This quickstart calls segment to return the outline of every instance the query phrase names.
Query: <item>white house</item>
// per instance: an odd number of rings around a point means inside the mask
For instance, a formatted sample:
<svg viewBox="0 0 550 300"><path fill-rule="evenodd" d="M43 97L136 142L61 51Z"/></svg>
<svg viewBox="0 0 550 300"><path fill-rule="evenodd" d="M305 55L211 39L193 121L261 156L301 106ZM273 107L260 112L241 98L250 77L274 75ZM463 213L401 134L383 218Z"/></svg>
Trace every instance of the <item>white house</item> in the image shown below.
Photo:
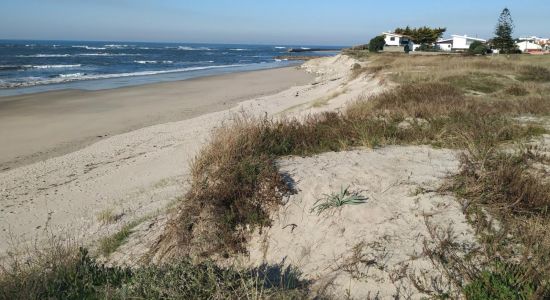
<svg viewBox="0 0 550 300"><path fill-rule="evenodd" d="M415 49L415 45L409 36L402 35L388 32L384 32L383 34L385 38L385 42L384 51L393 52L405 52L405 47L408 46L409 51L413 51Z"/></svg>
<svg viewBox="0 0 550 300"><path fill-rule="evenodd" d="M529 37L521 37L520 36L519 41L528 41L532 42L536 44L543 45L548 44L550 41L550 39L546 38L540 38L536 36L533 36Z"/></svg>
<svg viewBox="0 0 550 300"><path fill-rule="evenodd" d="M531 51L535 52L543 50L550 50L550 39L546 38L541 38L534 36L530 37L525 37L519 38L519 42L516 42L516 44L521 51L524 52L531 52Z"/></svg>
<svg viewBox="0 0 550 300"><path fill-rule="evenodd" d="M522 52L537 51L542 51L543 49L543 47L542 46L531 41L530 41L524 40L526 41L517 42L516 44L518 47Z"/></svg>
<svg viewBox="0 0 550 300"><path fill-rule="evenodd" d="M437 45L444 51L467 51L472 43L476 41L483 43L488 42L484 39L477 38L464 35L465 36L457 35L452 35L450 39L443 39L436 42L436 46Z"/></svg>
<svg viewBox="0 0 550 300"><path fill-rule="evenodd" d="M450 39L442 39L436 42L435 45L440 48L440 50L444 51L448 51L448 52L452 51L453 47L453 40L452 38Z"/></svg>

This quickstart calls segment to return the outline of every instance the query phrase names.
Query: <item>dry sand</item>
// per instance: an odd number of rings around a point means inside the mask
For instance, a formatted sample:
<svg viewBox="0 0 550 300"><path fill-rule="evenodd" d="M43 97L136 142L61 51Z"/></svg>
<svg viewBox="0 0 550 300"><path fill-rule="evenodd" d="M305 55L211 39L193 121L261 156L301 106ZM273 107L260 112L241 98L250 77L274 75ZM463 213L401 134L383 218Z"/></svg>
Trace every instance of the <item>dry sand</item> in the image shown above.
<svg viewBox="0 0 550 300"><path fill-rule="evenodd" d="M312 113L338 110L361 97L378 93L388 87L367 73L350 81L351 67L358 62L344 55L309 61L301 67L316 76L312 83L295 86L272 95L254 97L230 109L207 114L181 121L150 126L122 134L110 136L77 151L0 173L0 240L7 241L11 237L23 242L43 238L46 232L57 234L66 231L91 247L98 238L118 230L124 224L145 216L157 215L136 227L128 242L109 258L112 263L134 265L140 261L162 233L167 217L165 209L185 194L188 186L189 164L217 126L223 126L237 114L244 113L249 116L300 117ZM406 276L412 274L428 281L440 275L421 254L424 240L427 236L427 222L445 228L451 224L461 240L468 244L474 239L455 200L432 193L414 195L417 187L432 189L438 186L449 172L456 171L458 165L453 152L422 147L392 147L375 151L365 150L325 154L307 158L288 158L280 160L280 168L293 179L298 193L289 198L286 205L273 214L274 224L270 230L253 236L249 244L250 256L236 262L241 264L280 263L290 264L301 268L306 278L317 280L315 287L343 297L348 292L355 298L380 295L384 299L397 293L417 299L423 295L412 288ZM335 192L348 185L362 192L368 199L364 205L343 208L321 217L309 212L314 202L325 193ZM115 224L105 225L98 221L97 214L109 209L121 217ZM350 265L354 253L365 259L366 264ZM4 253L10 246L8 242L0 244L0 253ZM199 98L208 91L196 91ZM139 87L146 94L148 87Z"/></svg>
<svg viewBox="0 0 550 300"><path fill-rule="evenodd" d="M164 210L166 206L185 194L189 169L189 162L208 139L212 130L221 125L235 114L244 112L251 116L278 115L292 107L303 104L306 111L310 103L333 90L349 84L347 74L353 62L349 58L338 57L311 63L307 66L326 65L336 65L339 71L320 75L314 80L302 71L284 69L223 76L220 83L214 77L206 80L218 82L219 86L214 91L212 84L203 84L202 91L194 90L193 103L202 103L205 98L202 94L215 93L223 97L224 91L233 90L236 95L247 94L236 90L252 90L256 94L263 94L262 89L252 83L264 80L271 90L280 89L284 84L276 85L270 82L278 78L288 87L294 82L307 81L315 83L295 86L273 95L259 96L240 103L231 109L207 114L185 120L151 126L117 135L111 135L77 151L11 169L0 173L0 241L0 254L11 247L41 237L47 232L55 234L62 232L86 241L92 241L99 236L115 231L126 222ZM182 82L122 89L140 101L141 93L148 94L150 88L160 91L168 87L176 88ZM98 214L109 209L121 217L116 224L105 226L98 221ZM351 88L348 97L364 92L365 84L357 80L356 88ZM168 101L164 108L156 108L161 111L173 111L173 101ZM318 107L313 110L334 109L332 102L323 107ZM109 93L119 93L118 90L99 92L109 99ZM237 85L230 77L246 78ZM81 119L72 120L72 127L79 127ZM368 81L374 92L378 89L377 83ZM146 105L151 109L159 105L157 101L149 100L154 103ZM262 74L270 80L255 78ZM294 80L281 79L287 75ZM126 108L120 107L118 112L124 112ZM133 89L141 91L134 94Z"/></svg>
<svg viewBox="0 0 550 300"><path fill-rule="evenodd" d="M273 94L294 85L301 85L311 81L312 77L294 67L207 77L175 82L152 84L140 86L97 91L69 90L0 98L0 171L72 152L106 137L157 124L188 119L207 113L229 109L239 102L263 95Z"/></svg>
<svg viewBox="0 0 550 300"><path fill-rule="evenodd" d="M313 280L316 291L325 291L339 299L349 296L353 299L368 299L377 296L381 299L417 299L430 296L417 291L409 279L414 278L429 289L436 282L442 289L448 284L443 273L434 268L429 258L423 254L424 240L432 247L434 240L428 228L435 225L438 231L453 230L456 242L468 245L475 240L473 231L463 215L460 204L451 197L444 197L435 192L446 176L458 170L458 162L454 151L415 146L411 147L391 147L375 150L362 150L325 154L304 158L295 157L279 160L279 169L293 181L297 193L286 199L286 205L273 215L274 222L271 228L255 235L249 245L251 266L264 263L297 267L306 279ZM325 211L319 215L311 210L318 200L349 187L350 192L356 192L367 199L364 204L346 206ZM432 192L417 193L419 189Z"/></svg>

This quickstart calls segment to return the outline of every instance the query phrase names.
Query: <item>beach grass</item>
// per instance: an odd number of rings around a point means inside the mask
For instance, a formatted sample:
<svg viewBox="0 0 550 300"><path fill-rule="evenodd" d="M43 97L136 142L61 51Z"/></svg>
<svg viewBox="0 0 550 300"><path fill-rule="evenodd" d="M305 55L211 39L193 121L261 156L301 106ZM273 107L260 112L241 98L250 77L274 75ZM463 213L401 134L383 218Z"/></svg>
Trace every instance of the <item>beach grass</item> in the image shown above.
<svg viewBox="0 0 550 300"><path fill-rule="evenodd" d="M103 224L104 225L106 225L116 223L120 216L115 213L113 209L107 209L100 211L97 215L97 220Z"/></svg>
<svg viewBox="0 0 550 300"><path fill-rule="evenodd" d="M282 197L292 191L277 170L275 159L288 155L310 155L330 151L339 151L357 147L380 147L388 145L426 145L457 149L473 148L480 159L489 151L503 144L521 142L546 132L544 128L533 124L521 124L513 119L524 114L543 115L550 113L548 95L532 93L524 97L503 98L494 96L471 95L462 87L445 80L445 76L433 77L421 83L414 79L412 83L402 82L403 78L411 78L403 72L400 76L401 85L396 88L371 97L360 99L341 113L329 112L310 116L303 119L263 119L239 118L230 126L225 126L214 134L210 143L193 162L193 177L191 190L180 205L180 214L165 236L170 240L175 241L185 255L208 257L221 251L223 257L243 250L242 242L250 230L270 225L269 212L280 205ZM469 57L457 57L488 72L497 72L502 69L519 70L514 64L504 61L501 67L498 62L469 61ZM389 60L399 68L415 68L408 58L403 58L406 62L399 62L400 58L379 56L387 64ZM423 58L419 63L445 69L445 62L438 57Z"/></svg>
<svg viewBox="0 0 550 300"><path fill-rule="evenodd" d="M234 268L222 268L210 261L194 263L184 257L167 265L130 268L122 267L109 267L100 263L90 255L86 249L61 245L57 248L42 252L47 256L37 256L23 264L17 262L3 268L0 278L0 299L303 299L307 294L309 281L302 279L300 273L295 268L279 265L265 265L252 269L239 270Z"/></svg>
<svg viewBox="0 0 550 300"><path fill-rule="evenodd" d="M121 282L126 282L127 295L139 297L168 297L172 295L203 295L208 298L225 297L271 298L302 297L308 294L301 284L268 285L261 273L220 268L208 262L213 257L227 258L246 251L245 244L250 232L271 225L270 214L282 205L284 196L294 191L292 185L277 167L277 158L291 155L311 155L331 151L340 151L360 147L381 147L391 145L425 145L462 150L461 169L439 192L454 194L463 204L465 213L476 230L482 247L467 258L455 255L457 245L449 238L433 239L441 241L437 249L424 249L434 262L440 264L465 295L473 299L490 299L499 296L521 299L550 297L550 259L550 242L548 214L550 183L540 180L541 173L533 166L550 162L545 155L528 146L533 139L548 132L542 125L522 122L518 118L525 116L549 117L550 113L550 88L545 76L550 64L550 59L525 56L491 57L376 55L355 54L355 57L368 60L368 66L354 71L391 80L399 86L378 94L358 99L341 112L327 112L298 119L237 117L231 124L219 128L192 163L191 188L178 204L176 215L168 224L156 251L178 251L174 257L185 258L184 262L162 267L150 267L127 274L125 269L106 269L79 255L75 260L59 260L70 270L84 270L78 265L82 262L100 277L96 284L79 291L84 296L90 287L94 293L120 292ZM39 294L53 282L66 282L64 273L39 268L38 277L30 276L28 270L15 268L15 272L6 272L0 278L0 288L8 296L19 296L13 290L37 282ZM131 228L114 236L107 249L112 249L127 237ZM72 285L52 289L58 296L72 289ZM336 196L338 204L346 204L345 196Z"/></svg>
<svg viewBox="0 0 550 300"><path fill-rule="evenodd" d="M330 151L339 151L357 147L380 147L388 145L423 145L466 150L460 175L452 178L453 190L460 199L469 199L472 211L486 209L508 225L508 233L517 237L526 248L525 252L538 257L521 262L530 271L522 274L527 281L540 282L533 295L547 295L548 262L544 253L549 250L546 235L536 231L533 223L544 224L548 203L547 186L538 183L525 160L519 163L520 169L510 166L518 159L508 157L503 162L503 149L512 144L525 144L531 139L547 132L541 125L520 123L516 118L523 115L550 116L550 102L548 82L538 79L546 73L529 65L534 62L530 58L440 57L374 56L365 71L380 76L387 76L400 86L380 94L358 100L341 113L330 112L307 117L303 120L242 119L216 133L210 145L202 152L194 163L193 184L191 191L182 203L180 217L166 235L179 240L178 245L185 249L186 254L206 257L222 249L226 255L243 250L241 246L247 232L241 229L269 226L269 211L280 204L284 194L292 191L277 171L275 158L288 155L309 155ZM511 260L511 255L490 263L478 273L491 272L490 267ZM474 285L484 278L471 276L470 280ZM473 224L484 222L470 214ZM201 230L197 228L219 228L214 232ZM495 241L499 235L495 233L486 238ZM543 238L534 245L535 237ZM517 214L517 209L526 210L521 214ZM199 208L198 203L209 203ZM490 180L484 183L480 178Z"/></svg>
<svg viewBox="0 0 550 300"><path fill-rule="evenodd" d="M364 204L368 199L368 198L361 196L360 193L351 191L349 186L345 188L342 186L340 192L324 195L324 197L316 201L310 212L314 212L319 215L328 210L336 208L340 208L347 205L355 205Z"/></svg>

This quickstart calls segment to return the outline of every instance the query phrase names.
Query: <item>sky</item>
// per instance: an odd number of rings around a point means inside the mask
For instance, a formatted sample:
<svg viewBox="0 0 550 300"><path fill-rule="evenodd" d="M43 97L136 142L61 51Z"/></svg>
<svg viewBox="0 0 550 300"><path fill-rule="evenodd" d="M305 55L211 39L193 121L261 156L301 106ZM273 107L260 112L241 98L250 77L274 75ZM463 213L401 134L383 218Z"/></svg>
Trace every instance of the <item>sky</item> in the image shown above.
<svg viewBox="0 0 550 300"><path fill-rule="evenodd" d="M366 43L371 38L383 32L408 25L412 27L422 26L447 27L447 34L465 34L486 38L491 38L499 15L504 7L509 7L516 25L515 37L531 35L550 37L549 0L431 0L375 0L213 0L0 0L0 39L79 40L207 43L310 45L338 45L345 46Z"/></svg>

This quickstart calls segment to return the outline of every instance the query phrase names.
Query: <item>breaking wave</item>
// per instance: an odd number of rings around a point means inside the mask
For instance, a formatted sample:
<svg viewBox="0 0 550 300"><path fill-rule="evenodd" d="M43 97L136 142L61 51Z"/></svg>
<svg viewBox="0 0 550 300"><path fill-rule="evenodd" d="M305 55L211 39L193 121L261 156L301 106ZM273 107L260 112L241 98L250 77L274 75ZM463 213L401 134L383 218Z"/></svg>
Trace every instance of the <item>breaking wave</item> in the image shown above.
<svg viewBox="0 0 550 300"><path fill-rule="evenodd" d="M75 73L59 74L58 76L51 78L36 78L23 82L6 82L0 83L0 88L7 88L24 87L48 84L63 83L80 80L106 79L123 77L144 76L172 73L196 71L202 70L226 68L244 66L241 64L236 64L232 65L224 65L200 67L194 67L174 69L170 70L152 71L142 71L129 73L107 74L97 74Z"/></svg>

